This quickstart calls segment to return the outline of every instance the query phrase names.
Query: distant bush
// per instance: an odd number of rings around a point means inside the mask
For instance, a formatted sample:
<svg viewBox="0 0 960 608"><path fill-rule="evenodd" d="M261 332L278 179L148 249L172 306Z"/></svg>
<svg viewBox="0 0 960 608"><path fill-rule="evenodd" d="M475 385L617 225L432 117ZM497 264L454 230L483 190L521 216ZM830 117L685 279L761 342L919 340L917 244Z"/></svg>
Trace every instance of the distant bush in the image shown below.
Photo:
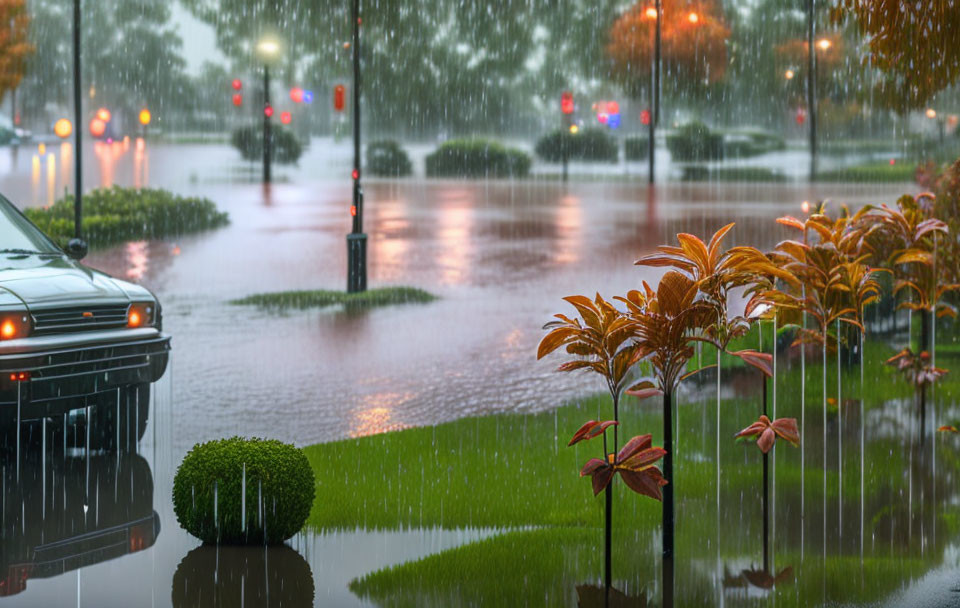
<svg viewBox="0 0 960 608"><path fill-rule="evenodd" d="M666 140L667 146L674 161L683 162L690 162L716 160L722 160L724 143L722 134L712 132L706 125L697 121L682 126L674 133L667 136Z"/></svg>
<svg viewBox="0 0 960 608"><path fill-rule="evenodd" d="M392 177L400 177L412 175L412 164L407 154L397 142L390 140L371 142L366 149L366 172L373 176Z"/></svg>
<svg viewBox="0 0 960 608"><path fill-rule="evenodd" d="M539 139L535 147L535 152L538 157L548 162L562 162L565 151L570 161L598 162L617 162L619 155L617 142L606 130L597 128L587 128L573 135L566 129L559 129L552 132Z"/></svg>
<svg viewBox="0 0 960 608"><path fill-rule="evenodd" d="M319 308L336 305L342 305L351 309L358 309L410 303L427 303L436 300L436 296L417 288L400 286L369 289L361 292L350 293L325 290L291 291L255 294L230 301L233 305L251 305L268 309L296 309Z"/></svg>
<svg viewBox="0 0 960 608"><path fill-rule="evenodd" d="M229 223L228 214L219 211L213 202L205 198L180 196L165 190L114 187L90 191L83 196L83 235L91 248L103 247L129 240L156 239L167 238L223 226ZM56 242L63 246L74 234L74 196L67 195L48 208L28 208L24 212L27 217Z"/></svg>
<svg viewBox="0 0 960 608"><path fill-rule="evenodd" d="M898 162L891 166L887 161L882 163L871 163L818 172L816 176L817 181L834 182L883 182L888 183L892 182L909 183L914 182L916 178L916 164L908 162Z"/></svg>
<svg viewBox="0 0 960 608"><path fill-rule="evenodd" d="M700 165L683 167L682 181L714 181L729 182L733 181L754 182L787 182L787 176L781 172L763 167L728 167L710 168Z"/></svg>
<svg viewBox="0 0 960 608"><path fill-rule="evenodd" d="M204 542L230 544L276 544L290 538L302 528L311 509L315 493L313 472L303 452L295 447L275 440L247 439L235 437L195 445L178 468L173 484L173 502L177 520L186 531ZM245 512L242 489L244 470L246 475Z"/></svg>
<svg viewBox="0 0 960 608"><path fill-rule="evenodd" d="M649 138L644 136L634 136L626 138L625 143L625 154L626 160L631 161L646 160L649 155Z"/></svg>
<svg viewBox="0 0 960 608"><path fill-rule="evenodd" d="M271 129L272 143L271 156L272 160L280 164L296 164L302 154L303 148L300 142L290 130L274 125ZM243 159L251 161L262 159L263 153L263 129L262 124L238 128L232 132L231 143L240 153Z"/></svg>
<svg viewBox="0 0 960 608"><path fill-rule="evenodd" d="M430 177L484 178L493 177L524 177L528 175L531 165L531 158L524 152L517 149L507 148L495 142L482 139L461 139L446 141L434 152L426 157L426 175Z"/></svg>
<svg viewBox="0 0 960 608"><path fill-rule="evenodd" d="M724 158L745 158L757 156L771 152L786 149L785 139L776 134L760 131L745 132L728 134L724 141Z"/></svg>

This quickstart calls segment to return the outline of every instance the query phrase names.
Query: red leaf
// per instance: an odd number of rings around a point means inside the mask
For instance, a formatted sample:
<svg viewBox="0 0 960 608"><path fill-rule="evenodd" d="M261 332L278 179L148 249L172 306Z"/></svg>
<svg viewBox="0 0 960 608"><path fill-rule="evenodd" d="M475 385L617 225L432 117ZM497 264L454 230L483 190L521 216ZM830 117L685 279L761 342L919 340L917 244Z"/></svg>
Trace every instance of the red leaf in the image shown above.
<svg viewBox="0 0 960 608"><path fill-rule="evenodd" d="M617 462L621 462L635 454L643 450L650 448L652 444L652 435L647 434L639 436L636 436L632 438L622 447L617 455Z"/></svg>
<svg viewBox="0 0 960 608"><path fill-rule="evenodd" d="M768 377L773 377L771 365L772 361L772 355L768 353L764 353L753 350L742 350L729 353L740 358L746 363L754 367L759 370Z"/></svg>
<svg viewBox="0 0 960 608"><path fill-rule="evenodd" d="M773 446L776 438L776 434L773 429L768 427L761 434L757 441L757 445L764 454L768 453Z"/></svg>
<svg viewBox="0 0 960 608"><path fill-rule="evenodd" d="M608 421L600 422L591 420L580 427L568 444L568 447L573 445L581 441L591 439L600 435L608 428L618 424L616 421Z"/></svg>
<svg viewBox="0 0 960 608"><path fill-rule="evenodd" d="M594 458L587 461L583 467L580 473L581 477L589 475L593 475L597 470L603 467L607 467L611 465L598 458Z"/></svg>
<svg viewBox="0 0 960 608"><path fill-rule="evenodd" d="M612 466L608 466L596 469L592 475L592 485L595 497L597 495L607 487L611 481L615 471Z"/></svg>
<svg viewBox="0 0 960 608"><path fill-rule="evenodd" d="M655 467L651 467L639 472L624 470L620 470L619 473L624 482L630 489L639 494L648 496L658 501L662 499L661 487L669 483L663 477L660 471Z"/></svg>

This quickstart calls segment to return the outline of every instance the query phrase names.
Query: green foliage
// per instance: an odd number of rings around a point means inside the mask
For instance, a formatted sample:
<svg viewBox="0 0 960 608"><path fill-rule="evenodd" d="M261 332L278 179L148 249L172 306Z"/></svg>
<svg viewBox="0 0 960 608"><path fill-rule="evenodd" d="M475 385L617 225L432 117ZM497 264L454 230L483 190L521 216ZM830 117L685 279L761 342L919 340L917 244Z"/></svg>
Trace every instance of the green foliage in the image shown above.
<svg viewBox="0 0 960 608"><path fill-rule="evenodd" d="M757 182L786 182L788 177L780 171L763 167L722 167L710 168L700 165L685 166L681 177L682 181L718 181L725 182L734 181Z"/></svg>
<svg viewBox="0 0 960 608"><path fill-rule="evenodd" d="M625 152L626 160L633 161L646 160L649 155L649 138L645 136L632 136L625 139Z"/></svg>
<svg viewBox="0 0 960 608"><path fill-rule="evenodd" d="M679 162L722 160L724 156L724 143L722 134L712 132L703 122L694 121L680 127L666 138L667 146L671 154L672 160Z"/></svg>
<svg viewBox="0 0 960 608"><path fill-rule="evenodd" d="M877 183L900 182L909 183L914 181L916 176L916 164L901 161L891 166L887 161L882 163L872 163L825 171L818 172L816 176L817 181L832 182L856 182Z"/></svg>
<svg viewBox="0 0 960 608"><path fill-rule="evenodd" d="M281 164L296 164L303 152L303 147L294 134L288 129L273 125L271 129L272 141L271 155L274 161ZM263 125L252 125L234 130L231 137L231 143L240 153L244 160L253 161L261 159L263 154Z"/></svg>
<svg viewBox="0 0 960 608"><path fill-rule="evenodd" d="M314 476L303 452L296 447L274 440L248 439L234 437L195 445L178 468L173 485L174 510L180 525L189 533L207 543L240 544L273 544L282 542L302 529L313 503L315 492ZM242 490L244 470L246 478L245 503Z"/></svg>
<svg viewBox="0 0 960 608"><path fill-rule="evenodd" d="M404 177L412 174L412 164L408 156L401 146L396 141L388 140L381 140L369 144L366 149L366 172L373 176L392 177Z"/></svg>
<svg viewBox="0 0 960 608"><path fill-rule="evenodd" d="M435 296L418 288L406 287L386 287L351 293L326 290L292 291L256 294L233 300L229 303L237 305L251 305L268 309L296 309L319 308L336 305L343 305L349 308L367 308L397 304L416 303L426 303L435 300Z"/></svg>
<svg viewBox="0 0 960 608"><path fill-rule="evenodd" d="M489 178L524 177L528 175L532 162L529 156L521 150L505 147L495 142L482 139L458 139L447 141L426 158L426 173L428 177Z"/></svg>
<svg viewBox="0 0 960 608"><path fill-rule="evenodd" d="M724 141L724 157L729 159L734 158L747 158L757 156L771 152L786 149L786 142L782 136L772 133L761 131L748 131L736 133L728 133Z"/></svg>
<svg viewBox="0 0 960 608"><path fill-rule="evenodd" d="M208 199L195 197L183 197L162 189L138 189L115 186L86 193L83 198L83 235L91 248L104 247L128 240L162 239L224 226L229 223L228 214L217 210L216 205ZM62 246L74 235L74 197L68 194L49 208L29 208L23 213L51 238Z"/></svg>
<svg viewBox="0 0 960 608"><path fill-rule="evenodd" d="M606 129L594 128L587 128L575 134L570 133L568 129L558 129L544 136L537 141L535 148L535 152L538 157L548 162L562 162L565 153L569 161L600 162L617 163L619 153L617 142Z"/></svg>

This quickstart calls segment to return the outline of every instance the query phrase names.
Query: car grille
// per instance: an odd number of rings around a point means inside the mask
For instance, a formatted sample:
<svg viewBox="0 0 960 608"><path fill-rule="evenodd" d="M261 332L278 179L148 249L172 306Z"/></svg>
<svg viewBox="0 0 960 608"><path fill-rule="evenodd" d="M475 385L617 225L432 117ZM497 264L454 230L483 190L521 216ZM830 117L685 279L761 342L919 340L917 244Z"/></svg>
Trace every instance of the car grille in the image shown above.
<svg viewBox="0 0 960 608"><path fill-rule="evenodd" d="M74 307L32 311L33 323L32 335L44 335L117 328L126 326L128 304L117 304L115 305L101 305L82 307Z"/></svg>

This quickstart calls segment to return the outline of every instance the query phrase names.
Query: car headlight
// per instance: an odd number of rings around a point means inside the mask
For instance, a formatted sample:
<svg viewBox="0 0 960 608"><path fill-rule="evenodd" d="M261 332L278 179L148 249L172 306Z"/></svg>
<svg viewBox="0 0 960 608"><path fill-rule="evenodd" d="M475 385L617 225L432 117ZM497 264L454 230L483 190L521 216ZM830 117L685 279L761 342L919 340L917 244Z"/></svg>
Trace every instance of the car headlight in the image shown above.
<svg viewBox="0 0 960 608"><path fill-rule="evenodd" d="M127 313L127 327L131 328L146 327L150 327L154 326L156 315L156 304L152 302L145 302L141 303L132 303L129 307Z"/></svg>
<svg viewBox="0 0 960 608"><path fill-rule="evenodd" d="M0 313L0 341L27 337L30 333L31 327L30 315L25 312L8 312L4 313Z"/></svg>

